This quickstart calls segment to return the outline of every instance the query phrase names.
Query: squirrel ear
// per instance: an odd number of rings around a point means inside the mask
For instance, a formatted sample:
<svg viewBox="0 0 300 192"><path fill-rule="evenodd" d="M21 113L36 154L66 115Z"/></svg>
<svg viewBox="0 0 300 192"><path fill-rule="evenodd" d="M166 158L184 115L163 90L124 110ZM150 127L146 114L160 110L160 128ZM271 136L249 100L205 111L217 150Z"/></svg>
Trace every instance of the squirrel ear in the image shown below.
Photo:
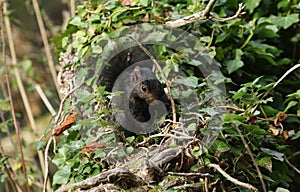
<svg viewBox="0 0 300 192"><path fill-rule="evenodd" d="M139 66L136 66L134 69L132 79L132 81L138 81L138 79L141 79L141 71Z"/></svg>

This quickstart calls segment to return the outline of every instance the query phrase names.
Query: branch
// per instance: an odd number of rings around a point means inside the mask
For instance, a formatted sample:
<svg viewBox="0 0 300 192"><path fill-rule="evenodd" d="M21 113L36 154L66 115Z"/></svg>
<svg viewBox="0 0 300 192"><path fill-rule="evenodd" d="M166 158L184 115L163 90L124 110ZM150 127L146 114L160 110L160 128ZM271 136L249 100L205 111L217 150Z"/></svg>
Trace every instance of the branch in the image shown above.
<svg viewBox="0 0 300 192"><path fill-rule="evenodd" d="M241 3L239 4L239 8L235 14L236 15L234 15L230 17L225 18L221 18L214 16L211 12L210 15L211 19L215 21L222 22L226 22L237 18L242 16L243 15L247 13L242 11L244 10L243 9L245 8L245 5Z"/></svg>
<svg viewBox="0 0 300 192"><path fill-rule="evenodd" d="M282 80L288 75L295 70L300 67L300 64L299 63L297 64L290 69L282 75L280 79L276 81L276 83L268 90L266 92L261 98L261 100L267 97L273 89L275 89ZM259 104L258 104L255 106L254 107L252 111L254 112L257 108Z"/></svg>
<svg viewBox="0 0 300 192"><path fill-rule="evenodd" d="M214 177L208 173L196 173L192 172L188 173L174 172L168 172L169 175L178 176L184 176L191 177L195 176L206 177Z"/></svg>
<svg viewBox="0 0 300 192"><path fill-rule="evenodd" d="M206 7L203 11L195 13L189 16L184 17L174 21L170 21L166 22L166 26L173 27L180 27L184 25L192 23L196 21L203 20L207 19L209 17L213 20L215 21L224 22L232 20L236 18L240 17L246 13L247 12L243 12L243 10L245 7L245 5L241 3L239 4L239 8L235 14L235 15L232 16L227 18L220 18L213 15L212 16L211 9L212 9L214 5L216 0L210 0Z"/></svg>
<svg viewBox="0 0 300 192"><path fill-rule="evenodd" d="M55 69L55 65L51 54L51 51L47 35L46 31L42 17L40 10L39 5L37 0L32 0L32 3L34 10L41 35L44 46L45 51L48 64L53 81L53 82L60 98L59 88L57 80L57 74Z"/></svg>
<svg viewBox="0 0 300 192"><path fill-rule="evenodd" d="M187 24L195 22L195 21L207 19L207 14L209 14L212 8L215 3L215 0L210 0L204 11L198 12L193 14L174 21L170 21L166 22L166 25L170 27L180 27Z"/></svg>
<svg viewBox="0 0 300 192"><path fill-rule="evenodd" d="M298 169L291 163L290 162L286 156L284 156L284 158L287 164L295 171L300 175L300 170Z"/></svg>
<svg viewBox="0 0 300 192"><path fill-rule="evenodd" d="M72 190L73 191L76 189L88 189L92 188L101 184L109 183L113 183L121 187L124 187L129 188L127 187L141 186L147 184L142 179L129 171L121 168L114 168L116 169L109 170L87 179L76 183L65 185L59 188L56 192L64 192Z"/></svg>
<svg viewBox="0 0 300 192"><path fill-rule="evenodd" d="M263 178L262 174L255 160L254 156L252 152L243 135L241 131L238 127L238 126L234 124L235 129L237 130L240 137L246 149L247 150L250 157L253 162L255 168L256 168L259 178L261 182L262 186L264 192L268 192L267 191Z"/></svg>
<svg viewBox="0 0 300 192"><path fill-rule="evenodd" d="M240 186L244 187L253 191L257 191L259 190L250 184L242 182L232 177L223 170L221 169L219 165L215 164L209 164L208 166L209 168L213 168L215 169L227 179L233 183Z"/></svg>

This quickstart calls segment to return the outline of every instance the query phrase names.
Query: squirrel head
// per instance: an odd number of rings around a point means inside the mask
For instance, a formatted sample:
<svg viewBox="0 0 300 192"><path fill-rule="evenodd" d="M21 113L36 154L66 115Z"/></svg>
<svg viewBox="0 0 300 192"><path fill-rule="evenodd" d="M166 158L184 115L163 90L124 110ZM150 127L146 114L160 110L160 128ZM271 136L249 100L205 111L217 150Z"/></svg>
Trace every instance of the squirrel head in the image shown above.
<svg viewBox="0 0 300 192"><path fill-rule="evenodd" d="M146 100L147 103L151 103L155 100L159 100L160 96L164 94L162 85L161 84L152 71L148 68L141 68L138 66L136 66L133 71L131 78L131 85L134 87L132 92L132 96L137 99L141 99Z"/></svg>

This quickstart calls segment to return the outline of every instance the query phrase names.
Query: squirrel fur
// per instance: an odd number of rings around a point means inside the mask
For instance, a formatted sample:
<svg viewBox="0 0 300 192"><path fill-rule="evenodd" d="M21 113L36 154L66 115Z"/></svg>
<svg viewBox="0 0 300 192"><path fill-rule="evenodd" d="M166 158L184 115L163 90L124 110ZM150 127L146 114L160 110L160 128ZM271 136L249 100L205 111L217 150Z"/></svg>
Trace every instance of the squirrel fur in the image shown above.
<svg viewBox="0 0 300 192"><path fill-rule="evenodd" d="M123 94L113 97L112 103L117 109L121 109L123 112L118 113L116 118L123 128L129 127L129 131L137 133L142 132L151 132L155 120L161 118L167 111L169 107L169 100L164 90L164 86L162 84L157 78L152 70L153 63L145 53L137 47L132 48L121 52L114 57L103 70L101 74L100 84L105 85L107 90L112 92L121 91Z"/></svg>

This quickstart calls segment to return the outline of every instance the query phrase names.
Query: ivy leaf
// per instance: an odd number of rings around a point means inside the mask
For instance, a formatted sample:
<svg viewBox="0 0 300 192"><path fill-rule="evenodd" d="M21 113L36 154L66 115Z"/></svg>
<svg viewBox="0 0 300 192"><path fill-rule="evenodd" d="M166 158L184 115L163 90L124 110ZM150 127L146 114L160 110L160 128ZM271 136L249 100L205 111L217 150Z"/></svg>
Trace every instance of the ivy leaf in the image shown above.
<svg viewBox="0 0 300 192"><path fill-rule="evenodd" d="M275 192L291 192L289 190L281 187L278 187Z"/></svg>
<svg viewBox="0 0 300 192"><path fill-rule="evenodd" d="M244 65L243 61L239 60L232 60L227 62L226 63L227 68L226 66L226 68L229 74L230 74L242 67Z"/></svg>
<svg viewBox="0 0 300 192"><path fill-rule="evenodd" d="M222 42L223 41L232 34L230 33L232 32L225 32L221 33L221 34L217 36L216 41L216 43Z"/></svg>
<svg viewBox="0 0 300 192"><path fill-rule="evenodd" d="M229 74L230 74L235 71L242 67L244 64L244 63L241 59L242 54L243 56L243 51L239 49L236 49L235 52L235 56L234 60L227 61L225 64L226 66L226 68Z"/></svg>
<svg viewBox="0 0 300 192"><path fill-rule="evenodd" d="M144 42L153 42L154 40L157 41L162 41L163 39L166 35L166 34L165 32L161 32L157 31L158 32L153 32L148 35L144 40Z"/></svg>
<svg viewBox="0 0 300 192"><path fill-rule="evenodd" d="M262 130L258 125L248 125L244 124L243 126L246 128L248 132L253 134L260 135L267 135L267 130L266 132L263 128Z"/></svg>
<svg viewBox="0 0 300 192"><path fill-rule="evenodd" d="M298 131L292 138L291 140L295 140L299 138L300 138L300 131Z"/></svg>
<svg viewBox="0 0 300 192"><path fill-rule="evenodd" d="M297 105L299 103L296 101L290 101L284 111L285 112L289 111L287 110L290 109L292 107Z"/></svg>
<svg viewBox="0 0 300 192"><path fill-rule="evenodd" d="M279 16L272 18L273 23L277 25L277 26L284 27L282 28L286 29L292 25L293 24L299 22L299 15L298 13L294 13L284 17L283 16Z"/></svg>
<svg viewBox="0 0 300 192"><path fill-rule="evenodd" d="M39 150L43 149L46 145L46 142L42 141L36 141L35 143L38 150Z"/></svg>
<svg viewBox="0 0 300 192"><path fill-rule="evenodd" d="M272 172L272 161L270 156L265 156L267 157L264 157L260 159L256 160L257 164L263 167L264 167L271 172Z"/></svg>
<svg viewBox="0 0 300 192"><path fill-rule="evenodd" d="M139 4L143 6L147 6L148 5L148 1L150 0L139 0L138 3Z"/></svg>
<svg viewBox="0 0 300 192"><path fill-rule="evenodd" d="M248 8L249 12L253 12L254 9L260 4L261 0L245 0L246 8L247 10Z"/></svg>
<svg viewBox="0 0 300 192"><path fill-rule="evenodd" d="M135 136L130 136L132 137L128 137L127 136L126 141L131 144L132 143L134 142L135 138Z"/></svg>
<svg viewBox="0 0 300 192"><path fill-rule="evenodd" d="M58 170L53 177L53 185L58 184L66 184L69 180L70 175L71 177L71 173L70 169L66 168L61 168L63 169Z"/></svg>
<svg viewBox="0 0 300 192"><path fill-rule="evenodd" d="M69 24L76 26L80 28L84 28L84 29L88 27L88 23L84 22L82 22L80 17L78 16L74 17L69 23Z"/></svg>
<svg viewBox="0 0 300 192"><path fill-rule="evenodd" d="M185 85L191 87L196 88L198 85L198 78L194 76L189 76L191 77L188 77L184 79L176 79L176 81L177 83Z"/></svg>
<svg viewBox="0 0 300 192"><path fill-rule="evenodd" d="M230 150L230 148L227 143L221 140L216 140L213 145L216 150L221 152L225 152Z"/></svg>
<svg viewBox="0 0 300 192"><path fill-rule="evenodd" d="M271 156L275 159L280 160L278 161L282 161L285 159L283 158L284 154L283 153L277 152L277 151L266 148L260 148L261 150L262 151L267 154Z"/></svg>
<svg viewBox="0 0 300 192"><path fill-rule="evenodd" d="M222 118L224 122L231 122L235 120L235 121L239 121L242 122L246 119L244 118L246 117L235 114L223 114Z"/></svg>
<svg viewBox="0 0 300 192"><path fill-rule="evenodd" d="M95 154L95 158L102 158L106 157L106 154L103 150L99 149L97 150L96 150Z"/></svg>

